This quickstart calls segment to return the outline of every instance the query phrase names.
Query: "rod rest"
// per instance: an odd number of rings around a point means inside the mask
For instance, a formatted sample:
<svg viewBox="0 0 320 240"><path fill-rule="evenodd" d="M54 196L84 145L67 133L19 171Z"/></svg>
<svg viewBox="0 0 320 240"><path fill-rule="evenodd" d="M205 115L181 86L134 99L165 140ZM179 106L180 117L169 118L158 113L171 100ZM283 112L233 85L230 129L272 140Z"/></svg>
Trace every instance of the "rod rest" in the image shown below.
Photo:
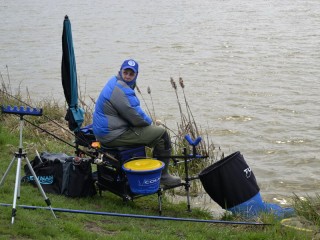
<svg viewBox="0 0 320 240"><path fill-rule="evenodd" d="M193 139L189 136L191 135L185 135L185 139L187 140L190 145L195 147L196 146L201 142L202 138L201 137L197 137L195 140L191 140Z"/></svg>
<svg viewBox="0 0 320 240"><path fill-rule="evenodd" d="M12 106L1 106L1 109L2 113L9 114L16 114L22 116L26 115L41 116L42 114L42 109L40 109L28 107L24 108L26 107L20 106L21 107L16 106L10 107Z"/></svg>

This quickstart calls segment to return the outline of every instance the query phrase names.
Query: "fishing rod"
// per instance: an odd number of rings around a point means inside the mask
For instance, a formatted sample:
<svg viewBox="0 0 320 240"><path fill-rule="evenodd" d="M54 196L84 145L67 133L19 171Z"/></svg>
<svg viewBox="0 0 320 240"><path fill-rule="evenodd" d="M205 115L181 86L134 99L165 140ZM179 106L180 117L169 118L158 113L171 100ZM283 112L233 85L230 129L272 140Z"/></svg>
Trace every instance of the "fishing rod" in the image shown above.
<svg viewBox="0 0 320 240"><path fill-rule="evenodd" d="M55 124L62 129L66 131L70 134L77 139L82 141L86 143L88 146L90 143L86 138L82 138L71 132L71 131L55 121L48 116L44 114L41 115L43 116ZM35 127L40 129L48 134L74 148L77 150L79 149L80 150L84 153L87 153L82 150L78 148L75 146L71 145L62 139L53 134L46 130L36 125L31 123L31 122L26 120L27 122ZM8 95L8 96L25 105L32 108L32 106L18 98L0 89L1 92Z"/></svg>
<svg viewBox="0 0 320 240"><path fill-rule="evenodd" d="M92 158L96 158L96 156L82 149L80 149L78 145L73 145L59 137L39 126L26 119L23 119L31 125L37 128L50 135L56 139L81 152L87 155ZM41 114L59 127L66 131L70 134L72 134L74 138L81 141L87 143L85 144L90 145L90 142L84 137L79 136L64 127L48 116L44 114ZM32 108L32 106L18 98L0 89L0 93L1 92L5 94L19 102L27 106ZM171 132L176 136L175 132L160 120L158 120L154 123L159 126L159 125L162 126ZM95 149L96 151L105 155L115 161L119 161L111 155L98 149ZM142 95L140 91L136 85L138 92Z"/></svg>
<svg viewBox="0 0 320 240"><path fill-rule="evenodd" d="M6 92L1 89L0 90L1 92L5 94L19 102L27 106L32 108L32 106L18 98ZM61 125L54 120L52 119L48 116L44 114L41 115L45 117L49 120L54 123L59 127L65 130L70 134L75 135L71 132L70 131L70 130Z"/></svg>
<svg viewBox="0 0 320 240"><path fill-rule="evenodd" d="M90 153L89 152L82 149L77 145L70 144L70 143L57 136L43 128L37 125L26 119L24 119L26 122L35 127L50 135L56 139L81 152L92 158L96 158L97 156ZM56 125L65 130L70 134L72 134L75 138L84 142L88 145L90 144L88 140L86 138L82 138L72 133L67 129L65 128L49 117L43 114L44 118L45 117L56 124ZM27 106L33 108L29 104L23 101L4 91L0 89L1 92L6 94L16 100L26 105ZM102 151L98 149L95 149L97 152L102 153L108 157L115 161L119 161L111 155Z"/></svg>
<svg viewBox="0 0 320 240"><path fill-rule="evenodd" d="M43 116L55 124L62 129L66 131L70 134L77 139L82 141L88 144L88 146L90 142L85 138L80 137L73 133L71 131L55 121L48 116L44 114L41 116ZM27 122L35 127L40 129L48 134L72 147L76 149L78 149L77 147L68 143L62 139L53 134L34 124L33 124L29 121L27 121ZM25 105L32 108L32 106L18 98L0 89L0 93L1 92L8 95L8 96ZM175 132L159 120L156 120L158 121L154 123L157 125L161 125L162 126L171 132L176 136L177 136ZM138 92L142 95L137 85ZM149 114L150 114L148 107L147 107Z"/></svg>
<svg viewBox="0 0 320 240"><path fill-rule="evenodd" d="M52 133L51 133L43 128L39 126L38 126L30 121L26 119L23 119L31 125L37 128L50 135L64 143L74 148L76 148L76 146L71 144L57 136Z"/></svg>
<svg viewBox="0 0 320 240"><path fill-rule="evenodd" d="M114 213L112 212L100 212L84 210L67 209L63 208L52 208L35 206L23 205L17 205L17 206L25 209L38 210L36 209L48 210L52 210L58 212L72 213L83 214L95 215L108 216L120 217L135 218L146 219L163 220L178 221L208 223L218 224L239 225L246 225L265 226L270 225L272 224L255 222L236 221L214 220L199 219L189 218L163 217L165 216L144 215L132 214ZM11 204L0 203L0 206L11 206Z"/></svg>
<svg viewBox="0 0 320 240"><path fill-rule="evenodd" d="M145 100L142 94L142 93L139 88L137 84L135 86L139 94L140 94L143 101L146 107L147 111L150 116L151 118L152 116L152 115L148 107L148 105L147 105Z"/></svg>
<svg viewBox="0 0 320 240"><path fill-rule="evenodd" d="M58 137L46 130L25 119L24 120L33 126L40 129L41 130L50 135L61 141L66 144L72 147L81 152L94 159L94 158L98 157L97 156L90 153L89 152L82 149L77 146L73 145L62 139ZM109 154L98 149L96 149L94 150L105 155L115 161L119 161L116 158Z"/></svg>

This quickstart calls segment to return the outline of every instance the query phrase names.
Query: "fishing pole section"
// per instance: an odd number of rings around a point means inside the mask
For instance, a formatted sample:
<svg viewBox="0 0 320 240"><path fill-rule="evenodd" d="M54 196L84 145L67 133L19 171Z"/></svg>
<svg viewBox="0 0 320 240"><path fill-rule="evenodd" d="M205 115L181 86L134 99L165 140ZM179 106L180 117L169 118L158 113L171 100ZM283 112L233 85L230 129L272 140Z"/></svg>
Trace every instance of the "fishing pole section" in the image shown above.
<svg viewBox="0 0 320 240"><path fill-rule="evenodd" d="M214 220L205 219L185 218L168 217L162 216L145 215L133 214L129 214L109 212L94 211L82 210L69 209L61 208L53 208L53 211L57 212L68 213L80 214L95 215L106 216L119 217L130 218L149 219L156 220L179 221L189 222L206 223L216 224L235 225L246 225L263 226L267 226L272 224L256 222L236 221ZM17 206L24 209L37 210L50 210L49 208L45 207L34 206L24 205L19 205ZM7 207L11 206L11 204L0 203L0 206Z"/></svg>

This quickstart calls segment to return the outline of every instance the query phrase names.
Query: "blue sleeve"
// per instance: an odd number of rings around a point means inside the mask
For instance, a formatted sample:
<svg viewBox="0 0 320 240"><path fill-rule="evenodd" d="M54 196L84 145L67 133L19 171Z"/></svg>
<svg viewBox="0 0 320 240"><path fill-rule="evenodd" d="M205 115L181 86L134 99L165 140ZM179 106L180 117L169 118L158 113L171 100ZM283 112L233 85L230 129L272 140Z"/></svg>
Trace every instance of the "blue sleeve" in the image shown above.
<svg viewBox="0 0 320 240"><path fill-rule="evenodd" d="M135 93L131 88L122 86L123 85L118 84L117 85L114 89L111 96L110 101L121 117L125 119L131 126L138 127L151 125L152 121L152 120L143 110L140 105L140 102Z"/></svg>

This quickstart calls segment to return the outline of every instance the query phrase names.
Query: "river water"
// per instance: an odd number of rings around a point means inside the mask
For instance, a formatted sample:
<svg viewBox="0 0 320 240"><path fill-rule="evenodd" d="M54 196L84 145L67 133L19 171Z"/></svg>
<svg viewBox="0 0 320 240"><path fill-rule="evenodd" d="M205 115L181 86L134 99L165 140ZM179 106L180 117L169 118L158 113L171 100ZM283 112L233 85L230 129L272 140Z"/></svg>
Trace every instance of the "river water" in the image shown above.
<svg viewBox="0 0 320 240"><path fill-rule="evenodd" d="M172 1L168 0L154 1L139 0L133 1L124 0L114 1L105 0L91 1L32 0L0 1L0 70L3 78L7 79L7 71L10 76L10 83L14 91L27 88L33 99L51 96L62 103L64 99L60 76L62 27L64 16L68 15L71 21L79 84L83 96L95 98L110 76L116 74L123 60L134 57L140 64L138 83L148 106L153 98L157 117L166 122L169 127L175 128L179 113L176 96L170 84L170 77L176 80L180 77L184 78L186 96L198 125L205 129L216 146L221 148L227 155L239 150L256 176L264 200L275 202L288 199L294 193L301 195L312 195L319 192L320 179L319 156L319 119L320 103L319 99L320 53L320 5L318 0L264 0L248 1L224 0ZM151 87L151 97L147 93L147 87ZM184 96L179 88L180 100Z"/></svg>

